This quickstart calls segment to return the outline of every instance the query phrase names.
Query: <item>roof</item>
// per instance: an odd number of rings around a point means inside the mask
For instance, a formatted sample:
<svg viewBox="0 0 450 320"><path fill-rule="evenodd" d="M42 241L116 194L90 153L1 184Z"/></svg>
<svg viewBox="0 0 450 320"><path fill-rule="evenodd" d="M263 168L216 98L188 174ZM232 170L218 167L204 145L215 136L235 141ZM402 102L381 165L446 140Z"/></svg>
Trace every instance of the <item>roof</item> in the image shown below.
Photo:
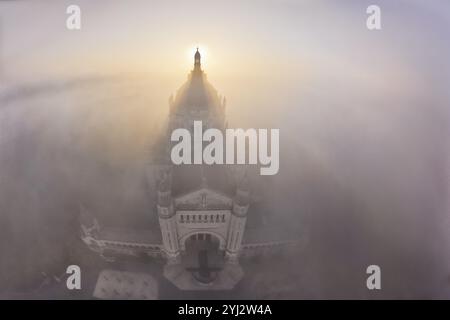
<svg viewBox="0 0 450 320"><path fill-rule="evenodd" d="M88 210L81 206L80 205L80 209L79 220L81 224L82 225L86 227L90 227L94 226L95 222L95 218L93 216Z"/></svg>

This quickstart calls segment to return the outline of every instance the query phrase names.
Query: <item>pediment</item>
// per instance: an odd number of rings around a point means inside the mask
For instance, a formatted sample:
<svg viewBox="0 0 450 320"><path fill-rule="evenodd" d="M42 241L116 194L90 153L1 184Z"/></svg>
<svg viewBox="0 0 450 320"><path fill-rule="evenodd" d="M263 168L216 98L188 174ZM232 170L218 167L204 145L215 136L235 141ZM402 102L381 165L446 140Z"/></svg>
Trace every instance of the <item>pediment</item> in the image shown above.
<svg viewBox="0 0 450 320"><path fill-rule="evenodd" d="M181 196L175 199L175 205L176 209L193 210L204 210L213 209L217 210L222 209L227 209L231 208L232 204L232 199L227 196L216 191L212 190L208 188L203 188L197 190Z"/></svg>

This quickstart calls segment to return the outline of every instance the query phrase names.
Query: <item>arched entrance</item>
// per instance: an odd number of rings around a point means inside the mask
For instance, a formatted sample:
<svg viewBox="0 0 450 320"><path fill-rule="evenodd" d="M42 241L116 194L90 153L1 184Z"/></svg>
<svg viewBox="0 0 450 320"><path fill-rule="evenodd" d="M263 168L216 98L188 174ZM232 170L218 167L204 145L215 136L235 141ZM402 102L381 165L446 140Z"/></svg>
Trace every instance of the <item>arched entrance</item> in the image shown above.
<svg viewBox="0 0 450 320"><path fill-rule="evenodd" d="M219 271L223 268L224 260L224 255L222 250L220 250L220 238L211 233L206 233L198 232L200 233L195 233L187 237L185 241L185 253L183 259L187 270L191 272L193 276L198 282L206 284L213 282Z"/></svg>

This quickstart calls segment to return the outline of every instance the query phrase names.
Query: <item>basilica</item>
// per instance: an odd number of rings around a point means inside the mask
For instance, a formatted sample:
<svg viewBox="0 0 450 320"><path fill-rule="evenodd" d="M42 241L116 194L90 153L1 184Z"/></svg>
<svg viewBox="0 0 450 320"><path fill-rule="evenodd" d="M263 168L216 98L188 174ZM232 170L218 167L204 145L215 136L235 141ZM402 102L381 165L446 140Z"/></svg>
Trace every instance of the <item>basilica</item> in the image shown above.
<svg viewBox="0 0 450 320"><path fill-rule="evenodd" d="M201 121L204 130L215 128L224 132L228 126L226 118L226 99L220 96L207 79L206 73L202 70L200 53L197 48L194 58L194 66L186 82L169 101L169 116L163 131L150 151L145 174L148 198L151 205L148 211L149 219L154 218L154 227L149 229L133 228L112 228L99 222L95 213L88 208L81 208L81 238L89 248L108 260L113 260L118 256L150 257L166 261L163 275L181 290L230 289L243 277L243 271L240 265L240 260L260 255L264 256L298 246L301 242L298 234L294 236L276 224L276 212L269 212L264 206L264 192L259 186L258 179L266 179L256 174L250 165L226 165L188 164L174 165L170 157L170 151L173 146L170 136L174 129L183 128L193 133L194 121Z"/></svg>

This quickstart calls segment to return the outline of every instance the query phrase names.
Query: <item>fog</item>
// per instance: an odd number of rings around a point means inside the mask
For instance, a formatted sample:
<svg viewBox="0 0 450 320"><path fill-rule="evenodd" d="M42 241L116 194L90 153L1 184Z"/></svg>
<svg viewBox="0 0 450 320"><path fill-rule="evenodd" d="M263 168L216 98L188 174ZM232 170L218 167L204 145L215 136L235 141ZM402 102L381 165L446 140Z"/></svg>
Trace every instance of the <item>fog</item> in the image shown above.
<svg viewBox="0 0 450 320"><path fill-rule="evenodd" d="M229 33L216 26L211 28L222 43L205 31L196 39L183 39L182 46L199 40L208 44L207 78L227 100L227 115L230 127L280 128L280 171L276 176L260 178L270 191L269 206L278 216L308 234L308 245L286 262L268 259L238 290L237 296L247 298L449 298L450 290L450 224L448 203L449 159L449 44L443 40L449 27L448 6L439 0L424 6L412 1L409 7L384 3L385 28L377 34L359 28L358 12L364 12L364 4L350 1L339 9L335 1L319 1L305 14L308 2L300 4L286 1L279 7L269 0L259 7L255 3L242 5L241 14L252 12L251 18L232 27L261 30L247 46L244 37L237 37L234 44ZM120 48L114 67L86 58L87 68L79 73L77 55L79 41L93 39L83 34L73 41L73 52L54 41L51 50L28 51L23 38L12 36L10 21L6 19L2 54L0 99L0 297L15 297L37 291L43 274L64 274L64 266L82 256L93 259L89 252L79 247L78 212L81 203L112 223L131 224L147 220L144 172L152 140L162 127L168 113L168 98L183 83L193 60L171 63L170 58L186 53L173 45L183 36L169 31L165 42L139 54L150 60L147 70L134 60L127 69L126 52L136 52L133 42L145 41L144 37L134 34L133 41ZM382 290L373 292L366 289L366 267L373 263L382 268ZM119 4L104 11L92 11L102 24L119 12L128 17ZM44 68L52 62L49 52L53 50L64 52L51 70ZM270 27L263 22L273 6L275 23ZM232 17L232 12L217 3L223 20ZM17 6L0 4L6 11L19 12L21 0ZM218 8L202 4L202 16ZM92 56L102 56L103 49L94 49ZM141 26L149 34L157 34L151 27ZM160 67L156 61L169 51ZM134 11L146 5L137 0ZM98 34L112 33L102 27Z"/></svg>

